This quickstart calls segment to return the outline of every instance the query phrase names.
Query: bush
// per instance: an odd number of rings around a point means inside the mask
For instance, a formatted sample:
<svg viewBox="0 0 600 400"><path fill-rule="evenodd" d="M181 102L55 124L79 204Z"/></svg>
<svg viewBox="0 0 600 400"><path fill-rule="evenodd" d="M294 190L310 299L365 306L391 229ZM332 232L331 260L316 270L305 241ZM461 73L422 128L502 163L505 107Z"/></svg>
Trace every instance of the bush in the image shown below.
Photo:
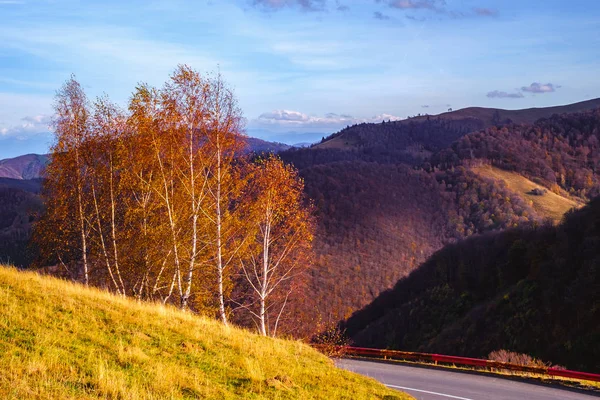
<svg viewBox="0 0 600 400"><path fill-rule="evenodd" d="M488 356L488 359L495 361L519 365L523 366L534 367L539 367L543 368L550 367L551 364L534 358L526 354L518 353L505 350L501 349L501 350L492 351Z"/></svg>
<svg viewBox="0 0 600 400"><path fill-rule="evenodd" d="M347 350L344 348L350 344L345 332L341 330L336 325L315 336L312 341L315 348L316 348L321 352L331 358L340 358L344 356Z"/></svg>

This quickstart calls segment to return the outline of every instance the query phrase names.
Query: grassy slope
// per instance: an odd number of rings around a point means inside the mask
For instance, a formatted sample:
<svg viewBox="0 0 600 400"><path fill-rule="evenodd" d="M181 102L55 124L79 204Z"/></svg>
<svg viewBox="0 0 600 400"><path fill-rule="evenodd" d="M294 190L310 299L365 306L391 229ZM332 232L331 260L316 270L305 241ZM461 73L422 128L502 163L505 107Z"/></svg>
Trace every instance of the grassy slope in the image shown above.
<svg viewBox="0 0 600 400"><path fill-rule="evenodd" d="M324 142L316 145L315 148L322 149L336 149L347 150L355 148L357 143L354 139L350 139L343 137L346 135L340 135Z"/></svg>
<svg viewBox="0 0 600 400"><path fill-rule="evenodd" d="M531 202L533 209L545 218L550 218L557 222L561 220L564 214L571 209L581 207L582 205L573 200L559 195L549 191L543 196L537 196L528 193L535 188L542 188L542 186L532 181L517 173L512 172L489 166L472 167L472 170L481 176L503 181L507 185L508 189L516 193L524 199Z"/></svg>
<svg viewBox="0 0 600 400"><path fill-rule="evenodd" d="M229 399L238 398L321 398L376 399L410 398L398 392L392 391L370 379L335 368L331 360L298 342L265 338L234 328L227 328L217 322L170 308L116 297L107 293L35 274L0 266L0 395L2 399L41 398L109 398L132 399L201 398Z"/></svg>

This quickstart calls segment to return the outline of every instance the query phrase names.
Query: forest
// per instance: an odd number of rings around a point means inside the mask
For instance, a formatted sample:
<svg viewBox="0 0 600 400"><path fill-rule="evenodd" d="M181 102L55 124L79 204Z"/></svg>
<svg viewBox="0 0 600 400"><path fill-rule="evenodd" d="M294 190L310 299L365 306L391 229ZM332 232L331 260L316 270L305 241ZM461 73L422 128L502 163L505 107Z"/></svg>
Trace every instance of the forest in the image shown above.
<svg viewBox="0 0 600 400"><path fill-rule="evenodd" d="M427 167L436 167L445 170L473 159L484 160L503 169L515 171L528 177L537 179L550 189L558 192L562 189L571 195L586 199L594 198L600 194L600 183L597 173L600 168L600 108L588 112L553 116L539 121L532 125L511 125L500 127L494 127L462 137L449 148L434 155Z"/></svg>
<svg viewBox="0 0 600 400"><path fill-rule="evenodd" d="M538 185L580 202L588 201L598 190L598 144L600 117L598 109L587 112L550 116L532 124L512 124L494 126L469 133L463 119L446 122L433 118L401 123L361 124L346 129L325 139L322 144L306 149L293 149L281 153L282 159L298 167L303 178L308 196L314 200L317 212L317 228L314 245L317 267L313 270L309 289L319 300L320 315L329 323L345 318L416 268L438 249L473 235L519 227L540 227L551 222L532 207L530 197L510 191L503 182L476 174L471 167L482 165L492 165L526 176ZM414 157L406 162L407 148L417 147L430 154L418 162ZM344 139L342 147L321 147L330 140ZM448 147L435 151L451 138L459 138Z"/></svg>
<svg viewBox="0 0 600 400"><path fill-rule="evenodd" d="M40 181L23 181L3 178L0 181L0 261L18 266L26 266L31 264L35 257L35 250L31 248L30 240L32 224L43 209L41 200L35 191L39 189Z"/></svg>
<svg viewBox="0 0 600 400"><path fill-rule="evenodd" d="M582 209L569 213L559 226L545 225L535 228L520 228L473 237L443 248L407 277L397 282L393 289L384 292L366 307L352 315L341 327L356 346L397 349L469 356L485 358L491 351L503 349L529 354L537 358L574 369L597 371L600 367L600 309L598 301L600 290L600 199L596 199Z"/></svg>

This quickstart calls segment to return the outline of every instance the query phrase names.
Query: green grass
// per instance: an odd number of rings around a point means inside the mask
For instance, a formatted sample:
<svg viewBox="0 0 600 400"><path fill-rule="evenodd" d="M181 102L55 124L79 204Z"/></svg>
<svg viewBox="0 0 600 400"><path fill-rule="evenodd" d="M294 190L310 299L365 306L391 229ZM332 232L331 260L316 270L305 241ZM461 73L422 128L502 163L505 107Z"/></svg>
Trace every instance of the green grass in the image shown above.
<svg viewBox="0 0 600 400"><path fill-rule="evenodd" d="M182 398L223 399L293 399L409 399L407 395L388 389L373 380L336 368L331 360L300 342L265 338L237 328L228 328L215 321L171 308L117 297L106 292L6 267L0 267L0 399L85 399L102 398L125 399L178 399Z"/></svg>
<svg viewBox="0 0 600 400"><path fill-rule="evenodd" d="M552 192L548 190L543 196L538 196L528 193L535 188L544 188L542 186L517 173L503 170L495 167L486 165L471 168L473 171L482 176L502 181L507 185L508 189L516 193L532 206L535 211L545 218L550 218L556 222L561 221L564 214L573 208L580 208L583 204L577 202L571 199Z"/></svg>

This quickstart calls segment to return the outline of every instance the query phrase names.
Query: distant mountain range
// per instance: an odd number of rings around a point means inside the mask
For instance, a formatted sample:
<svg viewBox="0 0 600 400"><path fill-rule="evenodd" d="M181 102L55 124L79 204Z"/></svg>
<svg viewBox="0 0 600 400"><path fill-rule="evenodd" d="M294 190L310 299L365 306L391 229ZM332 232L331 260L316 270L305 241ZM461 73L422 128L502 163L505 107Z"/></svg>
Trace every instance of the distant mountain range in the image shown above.
<svg viewBox="0 0 600 400"><path fill-rule="evenodd" d="M0 178L7 178L15 180L22 180L39 179L49 159L48 155L30 154L12 158L0 160ZM293 147L282 143L266 141L256 138L248 137L247 140L248 145L246 151L259 153L264 152L271 152L278 153Z"/></svg>
<svg viewBox="0 0 600 400"><path fill-rule="evenodd" d="M9 159L0 160L0 178L6 178L22 180L35 179L40 178L43 171L48 161L48 155L29 154Z"/></svg>

